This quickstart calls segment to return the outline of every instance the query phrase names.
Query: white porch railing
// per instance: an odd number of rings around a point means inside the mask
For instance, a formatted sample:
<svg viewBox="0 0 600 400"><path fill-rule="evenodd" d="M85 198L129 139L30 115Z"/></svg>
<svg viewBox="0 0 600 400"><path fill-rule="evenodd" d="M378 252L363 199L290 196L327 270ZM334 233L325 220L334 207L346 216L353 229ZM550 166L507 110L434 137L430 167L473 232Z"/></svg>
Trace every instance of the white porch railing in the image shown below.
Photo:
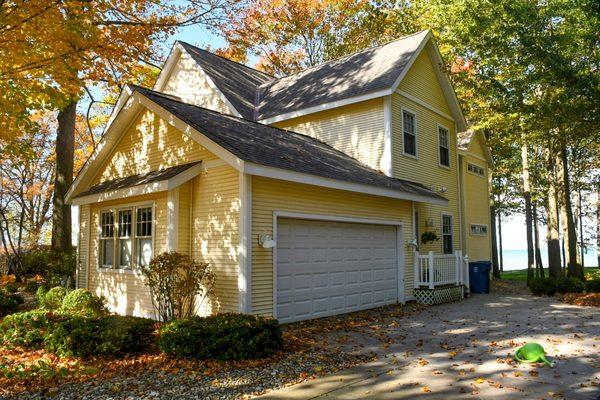
<svg viewBox="0 0 600 400"><path fill-rule="evenodd" d="M463 256L461 251L457 251L453 254L436 255L432 250L426 254L420 254L417 250L414 253L414 287L417 288L425 286L433 290L436 286L451 285L465 285L468 292L469 288L469 269L468 256Z"/></svg>

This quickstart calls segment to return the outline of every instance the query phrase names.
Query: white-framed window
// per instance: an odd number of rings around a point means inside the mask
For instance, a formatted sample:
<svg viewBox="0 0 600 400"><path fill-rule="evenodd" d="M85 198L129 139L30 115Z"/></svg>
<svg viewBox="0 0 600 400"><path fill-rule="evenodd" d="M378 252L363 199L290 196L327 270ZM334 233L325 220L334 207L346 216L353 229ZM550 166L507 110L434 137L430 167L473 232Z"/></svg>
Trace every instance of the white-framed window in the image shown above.
<svg viewBox="0 0 600 400"><path fill-rule="evenodd" d="M486 236L487 234L487 225L481 224L470 224L470 231L471 235L480 236Z"/></svg>
<svg viewBox="0 0 600 400"><path fill-rule="evenodd" d="M467 170L472 173L483 177L484 175L485 177L485 172L484 168L475 164L469 163L467 163Z"/></svg>
<svg viewBox="0 0 600 400"><path fill-rule="evenodd" d="M417 149L416 116L415 114L407 110L402 110L403 142L403 154L415 157L417 156Z"/></svg>
<svg viewBox="0 0 600 400"><path fill-rule="evenodd" d="M446 214L442 214L442 226L443 254L453 254L453 219L452 215Z"/></svg>
<svg viewBox="0 0 600 400"><path fill-rule="evenodd" d="M450 166L450 149L449 130L441 126L438 126L438 131L439 153L439 162L441 166L448 167Z"/></svg>
<svg viewBox="0 0 600 400"><path fill-rule="evenodd" d="M146 204L140 205L120 206L113 209L101 210L100 215L100 264L101 268L130 270L135 266L146 266L153 257L153 206Z"/></svg>

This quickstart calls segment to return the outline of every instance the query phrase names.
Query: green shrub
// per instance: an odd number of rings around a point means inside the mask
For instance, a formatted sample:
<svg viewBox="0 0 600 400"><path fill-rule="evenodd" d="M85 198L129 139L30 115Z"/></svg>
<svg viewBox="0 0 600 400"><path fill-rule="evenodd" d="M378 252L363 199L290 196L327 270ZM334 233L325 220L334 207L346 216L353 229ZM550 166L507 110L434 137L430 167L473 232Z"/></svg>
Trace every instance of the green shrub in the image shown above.
<svg viewBox="0 0 600 400"><path fill-rule="evenodd" d="M18 294L12 293L8 293L3 290L0 290L0 318L6 315L12 314L17 311L19 305L24 303L23 297Z"/></svg>
<svg viewBox="0 0 600 400"><path fill-rule="evenodd" d="M39 285L37 281L33 280L29 280L25 285L24 290L29 293L36 293L39 287Z"/></svg>
<svg viewBox="0 0 600 400"><path fill-rule="evenodd" d="M8 283L4 285L3 289L8 293L12 294L17 293L18 289L18 287L13 283Z"/></svg>
<svg viewBox="0 0 600 400"><path fill-rule="evenodd" d="M139 352L149 347L153 339L152 334L154 327L154 321L147 319L134 317L112 316L97 318L89 318L79 315L70 315L69 317L58 321L49 328L44 338L44 348L49 351L61 356L88 357L92 355L108 355L117 356Z"/></svg>
<svg viewBox="0 0 600 400"><path fill-rule="evenodd" d="M73 284L76 268L76 257L75 253L68 253L55 251L48 249L36 249L23 254L21 258L21 263L25 274L30 275L38 274L44 278L44 282L50 286L56 286L62 284Z"/></svg>
<svg viewBox="0 0 600 400"><path fill-rule="evenodd" d="M56 310L62 307L63 300L66 295L66 289L61 286L56 286L47 291L42 298L38 299L40 307L50 310Z"/></svg>
<svg viewBox="0 0 600 400"><path fill-rule="evenodd" d="M77 289L67 293L62 301L61 310L71 313L91 317L96 317L104 315L108 312L107 311L104 298L96 296L84 289Z"/></svg>
<svg viewBox="0 0 600 400"><path fill-rule="evenodd" d="M47 328L59 317L57 315L45 310L34 310L32 311L17 313L6 316L0 323L0 344L11 346L21 346L31 348L41 348Z"/></svg>
<svg viewBox="0 0 600 400"><path fill-rule="evenodd" d="M282 332L276 320L251 315L237 314L222 314L208 317L192 317L188 319L175 320L165 324L161 327L158 346L161 351L178 358L190 358L205 359L212 358L226 360L253 359L268 356L282 347Z"/></svg>
<svg viewBox="0 0 600 400"><path fill-rule="evenodd" d="M600 278L596 278L588 281L585 284L585 288L587 293L600 293Z"/></svg>
<svg viewBox="0 0 600 400"><path fill-rule="evenodd" d="M556 292L556 280L551 277L545 278L541 278L533 278L530 282L529 288L532 293L537 296L547 295L548 296L553 296Z"/></svg>
<svg viewBox="0 0 600 400"><path fill-rule="evenodd" d="M576 278L570 277L562 277L556 280L556 291L561 294L570 293L582 293L584 290L584 283L580 280Z"/></svg>

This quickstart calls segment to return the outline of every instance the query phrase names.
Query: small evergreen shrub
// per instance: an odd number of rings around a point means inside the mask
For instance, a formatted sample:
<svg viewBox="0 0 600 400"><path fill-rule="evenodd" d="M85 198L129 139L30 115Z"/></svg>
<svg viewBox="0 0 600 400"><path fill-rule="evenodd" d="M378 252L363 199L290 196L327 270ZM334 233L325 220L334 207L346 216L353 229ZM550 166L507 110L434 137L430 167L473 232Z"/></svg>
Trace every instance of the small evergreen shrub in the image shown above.
<svg viewBox="0 0 600 400"><path fill-rule="evenodd" d="M63 311L90 317L97 317L105 315L107 311L104 298L96 296L84 289L77 289L67 293L64 297L62 302L61 309Z"/></svg>
<svg viewBox="0 0 600 400"><path fill-rule="evenodd" d="M104 319L104 328L101 335L98 353L102 354L115 355L134 354L142 352L152 346L155 339L153 334L155 323L152 319L124 316L109 316Z"/></svg>
<svg viewBox="0 0 600 400"><path fill-rule="evenodd" d="M539 277L537 278L533 278L530 282L529 288L533 295L540 296L545 295L549 296L553 296L556 292L556 280L551 277L543 278Z"/></svg>
<svg viewBox="0 0 600 400"><path fill-rule="evenodd" d="M0 318L13 313L16 312L20 304L23 304L24 300L23 297L18 294L14 293L9 293L3 290L0 290Z"/></svg>
<svg viewBox="0 0 600 400"><path fill-rule="evenodd" d="M94 354L97 348L102 324L100 319L92 319L77 315L73 315L64 319L56 321L48 327L44 336L43 343L45 349L60 356L77 357L86 357Z"/></svg>
<svg viewBox="0 0 600 400"><path fill-rule="evenodd" d="M45 333L48 328L59 316L45 310L32 310L32 311L17 313L6 316L0 323L0 344L8 346L21 346L29 348L41 348L44 340Z"/></svg>
<svg viewBox="0 0 600 400"><path fill-rule="evenodd" d="M596 278L588 281L585 284L585 288L587 293L600 293L600 278Z"/></svg>
<svg viewBox="0 0 600 400"><path fill-rule="evenodd" d="M582 293L584 290L584 283L580 280L576 278L570 277L562 277L556 280L556 291L561 294L570 293Z"/></svg>
<svg viewBox="0 0 600 400"><path fill-rule="evenodd" d="M66 295L66 289L61 286L56 286L47 291L42 298L38 298L39 306L45 309L52 310L56 310L62 307L63 301Z"/></svg>
<svg viewBox="0 0 600 400"><path fill-rule="evenodd" d="M203 318L196 316L186 319L175 320L165 324L161 327L158 344L160 350L176 358L218 359L225 360L255 359L268 356L281 348L283 344L282 333L277 320L250 315L238 314L222 314Z"/></svg>

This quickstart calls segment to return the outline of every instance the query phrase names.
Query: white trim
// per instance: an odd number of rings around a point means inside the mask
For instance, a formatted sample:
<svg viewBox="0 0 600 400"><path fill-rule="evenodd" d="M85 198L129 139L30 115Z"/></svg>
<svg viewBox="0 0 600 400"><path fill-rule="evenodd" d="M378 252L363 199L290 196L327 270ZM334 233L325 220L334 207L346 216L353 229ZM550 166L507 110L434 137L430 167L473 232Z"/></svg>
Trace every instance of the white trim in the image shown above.
<svg viewBox="0 0 600 400"><path fill-rule="evenodd" d="M380 170L390 177L393 176L392 151L392 99L390 95L384 97L383 112L384 110L384 145L382 158L380 164Z"/></svg>
<svg viewBox="0 0 600 400"><path fill-rule="evenodd" d="M397 289L397 303L406 303L405 292L405 257L403 241L403 224L402 220L375 219L324 214L316 214L281 211L273 211L273 238L278 242L277 232L278 218L302 219L316 221L324 221L354 223L362 224L396 226L397 246L397 268L398 272ZM272 276L273 296L272 310L273 318L277 318L277 245L273 248L272 261L272 268L273 272Z"/></svg>
<svg viewBox="0 0 600 400"><path fill-rule="evenodd" d="M77 247L76 258L76 262L75 285L75 290L80 288L79 284L79 280L81 272L82 267L80 262L81 244L81 238L82 234L81 229L81 207L77 206L78 208L78 222L77 220L78 226L77 241L76 245Z"/></svg>
<svg viewBox="0 0 600 400"><path fill-rule="evenodd" d="M86 256L86 289L89 290L89 273L91 253L90 250L91 244L90 246L91 240L91 207L88 207L87 228L87 240L86 247L87 245L86 251L87 255ZM80 209L81 212L81 206L79 209Z"/></svg>
<svg viewBox="0 0 600 400"><path fill-rule="evenodd" d="M178 251L179 215L179 186L173 189L168 191L167 198L167 245L166 247L167 251Z"/></svg>
<svg viewBox="0 0 600 400"><path fill-rule="evenodd" d="M173 46L167 59L163 65L153 89L157 91L162 92L172 73L173 68L177 65L183 51L182 46L176 42Z"/></svg>
<svg viewBox="0 0 600 400"><path fill-rule="evenodd" d="M240 208L239 217L239 234L238 257L238 276L239 312L250 314L252 311L252 251L253 244L252 237L252 178L250 175L240 172L239 177Z"/></svg>
<svg viewBox="0 0 600 400"><path fill-rule="evenodd" d="M437 151L438 155L438 166L445 169L450 170L451 170L451 149L452 147L450 143L451 135L451 130L447 127L441 124L437 123L436 124L436 129L438 145ZM440 128L441 128L447 131L448 159L449 165L445 165L441 164L441 154L440 150L441 146L440 139Z"/></svg>
<svg viewBox="0 0 600 400"><path fill-rule="evenodd" d="M410 59L403 69L403 70L392 86L392 91L396 90L420 54L423 49L432 37L432 33L430 29L428 29L424 37L421 42L417 48L413 53Z"/></svg>
<svg viewBox="0 0 600 400"><path fill-rule="evenodd" d="M197 66L200 73L206 80L209 86L215 91L217 95L225 104L229 109L233 115L237 117L242 118L242 116L232 104L229 100L222 92L210 77L206 73L202 67L196 63L196 67Z"/></svg>
<svg viewBox="0 0 600 400"><path fill-rule="evenodd" d="M406 200L410 200L445 206L448 206L448 200L433 198L428 196L413 194L396 190L388 189L367 185L342 181L328 178L324 178L313 175L275 168L262 166L257 164L245 163L245 172L254 175L306 184L372 195L399 199Z"/></svg>
<svg viewBox="0 0 600 400"><path fill-rule="evenodd" d="M401 106L401 116L400 114L401 121L401 138L402 136L401 145L402 155L410 158L417 159L419 154L418 147L418 136L417 113L411 109ZM414 119L414 126L415 148L415 154L406 153L404 143L404 112L408 113L413 115Z"/></svg>
<svg viewBox="0 0 600 400"><path fill-rule="evenodd" d="M451 115L447 114L426 102L412 95L407 92L400 90L396 90L395 92L413 102L418 104L439 115L449 120L454 122L455 120Z"/></svg>
<svg viewBox="0 0 600 400"><path fill-rule="evenodd" d="M274 123L291 119L318 112L364 101L389 95L390 95L394 92L390 89L386 89L382 90L376 91L370 93L345 99L322 104L315 106L270 117L258 121L258 122L269 125Z"/></svg>
<svg viewBox="0 0 600 400"><path fill-rule="evenodd" d="M78 205L88 204L126 198L141 195L171 190L177 187L195 177L201 173L203 169L202 163L198 163L179 174L169 179L115 190L84 196L72 199L71 204Z"/></svg>

